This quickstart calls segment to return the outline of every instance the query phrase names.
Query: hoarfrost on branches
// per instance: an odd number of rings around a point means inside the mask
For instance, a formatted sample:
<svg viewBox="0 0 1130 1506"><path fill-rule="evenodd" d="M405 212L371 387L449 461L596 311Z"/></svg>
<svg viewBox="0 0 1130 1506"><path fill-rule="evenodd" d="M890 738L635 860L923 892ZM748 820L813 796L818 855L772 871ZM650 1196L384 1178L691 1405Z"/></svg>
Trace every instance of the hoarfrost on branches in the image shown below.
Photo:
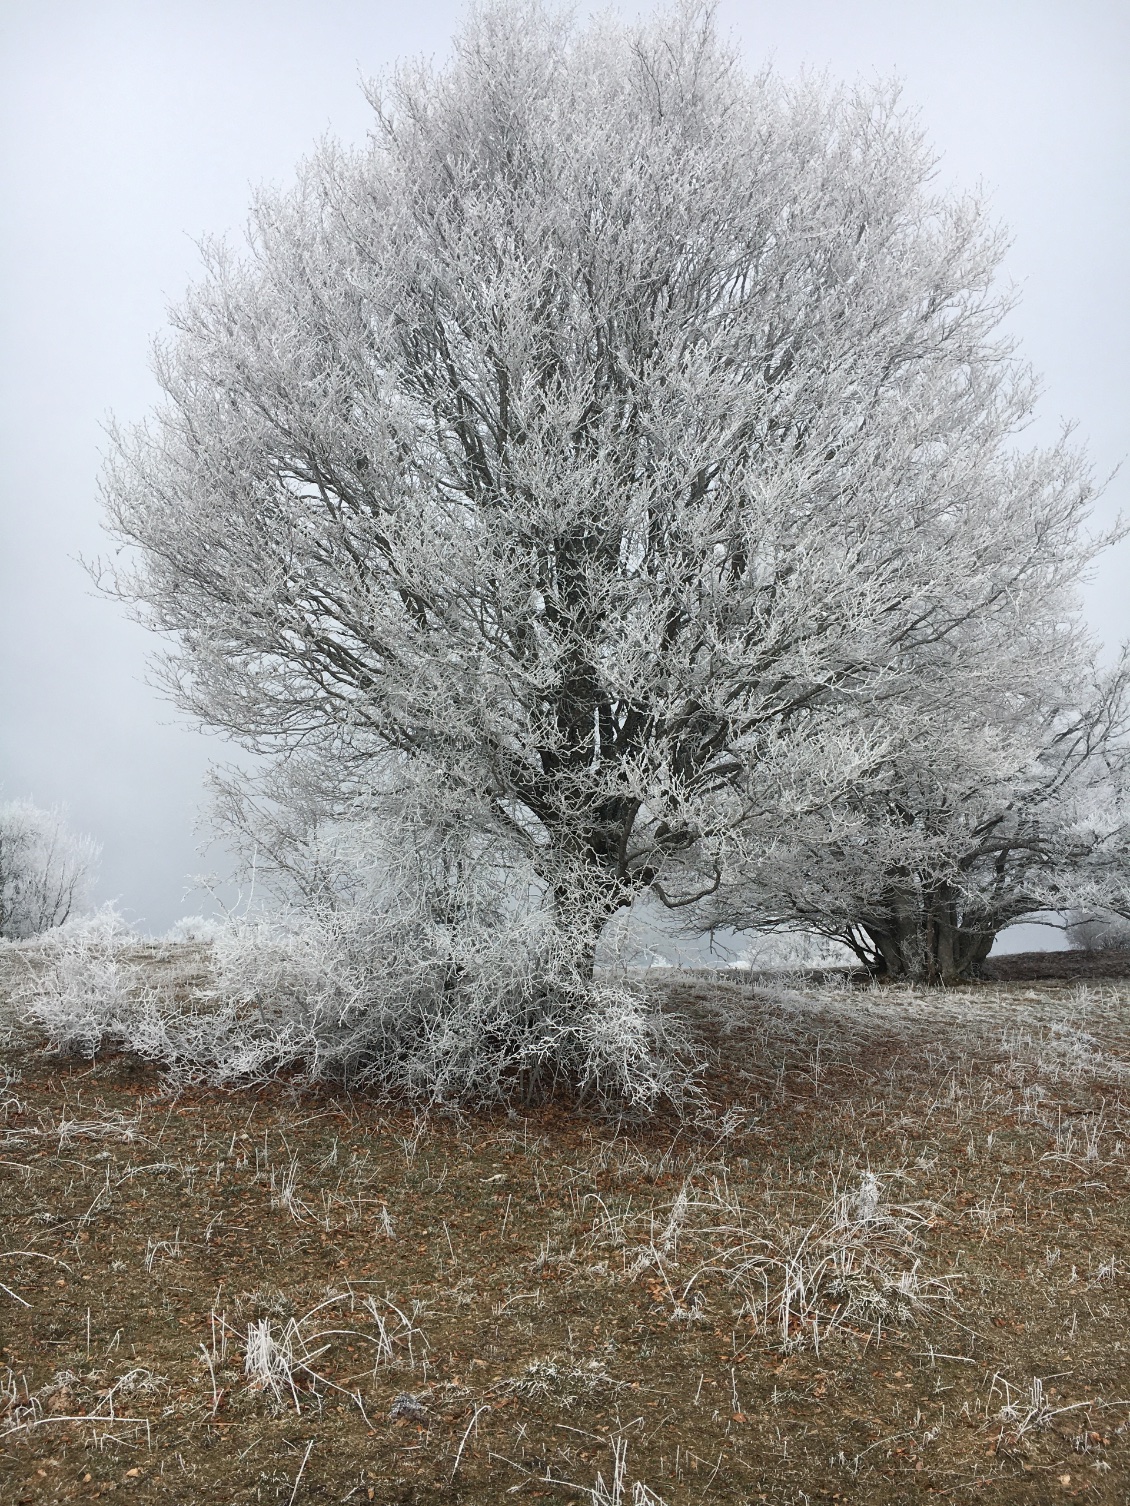
<svg viewBox="0 0 1130 1506"><path fill-rule="evenodd" d="M299 764L330 784L324 807L339 816L402 777L439 782L507 864L524 863L580 976L590 975L603 922L690 854L716 887L733 841L768 852L789 823L888 788L923 675L937 663L938 715L987 682L1019 601L1040 593L1051 614L1071 611L1075 582L1098 546L1082 532L1092 481L1070 444L1026 453L1017 444L1035 389L1000 330L1008 300L993 288L1003 242L978 199L937 193L929 151L893 89L747 76L715 33L710 8L688 5L639 26L570 23L533 5L488 5L470 16L446 72L411 65L371 92L374 132L362 151L325 144L303 166L292 191L258 195L243 256L218 243L155 359L166 401L145 426L117 434L104 486L112 531L134 551L114 585L171 644L163 669L177 702L275 763L282 785Z"/></svg>
<svg viewBox="0 0 1130 1506"><path fill-rule="evenodd" d="M1054 604L1031 595L1018 601L1017 623L980 685L966 683L963 701L948 694L964 678L947 667L940 684L925 672L904 705L903 735L889 745L882 774L838 791L824 809L799 812L773 841L730 842L726 882L696 913L696 925L808 930L848 945L868 969L880 975L943 983L973 974L1002 928L1028 915L1125 907L1130 830L1125 807L1130 699L1125 658L1110 671L1096 671L1085 635L1064 632Z"/></svg>
<svg viewBox="0 0 1130 1506"><path fill-rule="evenodd" d="M97 870L99 849L91 839L71 832L60 809L44 810L27 801L0 803L0 940L20 941L59 926L85 908L88 888Z"/></svg>

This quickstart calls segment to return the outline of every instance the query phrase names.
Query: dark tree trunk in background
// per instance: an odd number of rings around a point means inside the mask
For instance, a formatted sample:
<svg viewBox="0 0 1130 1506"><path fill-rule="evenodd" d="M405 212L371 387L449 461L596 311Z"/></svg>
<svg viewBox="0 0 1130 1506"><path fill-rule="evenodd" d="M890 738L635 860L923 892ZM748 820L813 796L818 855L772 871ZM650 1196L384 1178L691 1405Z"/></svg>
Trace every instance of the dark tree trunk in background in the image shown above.
<svg viewBox="0 0 1130 1506"><path fill-rule="evenodd" d="M861 920L859 928L867 940L865 948L854 947L877 976L890 980L936 984L956 983L974 977L991 949L997 928L986 928L983 918L964 917L959 897L948 885L926 890L908 886L891 893L886 913Z"/></svg>

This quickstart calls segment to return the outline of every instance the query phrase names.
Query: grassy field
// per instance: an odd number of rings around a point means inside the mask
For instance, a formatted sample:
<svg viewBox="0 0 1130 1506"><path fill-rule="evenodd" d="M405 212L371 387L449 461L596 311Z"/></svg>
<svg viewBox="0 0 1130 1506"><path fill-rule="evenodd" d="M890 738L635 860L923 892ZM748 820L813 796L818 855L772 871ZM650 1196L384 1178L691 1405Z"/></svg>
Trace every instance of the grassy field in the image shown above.
<svg viewBox="0 0 1130 1506"><path fill-rule="evenodd" d="M0 1500L10 1503L116 1498L167 1502L610 1503L900 1502L933 1496L1001 1502L1130 1500L1130 1116L1130 984L1015 981L942 992L675 977L668 1004L691 1018L708 1052L701 1105L687 1119L602 1123L565 1105L496 1116L429 1115L280 1082L260 1091L165 1091L156 1070L125 1057L61 1063L11 1032L0 1062Z"/></svg>

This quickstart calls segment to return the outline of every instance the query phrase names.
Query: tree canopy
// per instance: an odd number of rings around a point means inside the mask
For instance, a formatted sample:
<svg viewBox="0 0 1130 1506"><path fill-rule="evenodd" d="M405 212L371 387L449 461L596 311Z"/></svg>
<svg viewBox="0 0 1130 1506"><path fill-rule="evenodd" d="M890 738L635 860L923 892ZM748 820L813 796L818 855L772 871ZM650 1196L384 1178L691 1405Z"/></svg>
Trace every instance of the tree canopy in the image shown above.
<svg viewBox="0 0 1130 1506"><path fill-rule="evenodd" d="M301 166L293 189L256 196L245 250L209 245L205 275L172 316L173 332L155 354L165 401L145 425L117 433L104 484L111 530L133 550L115 585L170 642L163 673L180 705L278 764L318 759L346 794L417 769L526 855L587 955L604 918L687 853L710 854L740 829L746 847L887 771L926 679L953 705L993 677L1021 602L1041 602L1041 654L1057 657L1078 634L1074 588L1095 546L1082 531L1092 487L1085 462L1067 445L1027 452L1016 441L1034 400L1034 383L1000 331L1008 301L993 284L1003 244L977 197L939 194L923 134L889 85L843 88L744 72L704 6L688 4L638 26L574 22L533 4L495 4L471 13L445 69L408 65L371 90L373 133L363 149L326 144Z"/></svg>

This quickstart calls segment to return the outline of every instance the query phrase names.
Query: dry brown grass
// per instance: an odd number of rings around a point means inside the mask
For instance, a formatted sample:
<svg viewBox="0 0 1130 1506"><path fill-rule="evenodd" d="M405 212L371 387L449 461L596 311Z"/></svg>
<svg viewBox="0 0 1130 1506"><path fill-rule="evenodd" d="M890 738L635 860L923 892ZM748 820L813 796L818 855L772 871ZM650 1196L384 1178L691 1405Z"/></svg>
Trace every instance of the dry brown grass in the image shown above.
<svg viewBox="0 0 1130 1506"><path fill-rule="evenodd" d="M931 1494L989 1501L1126 1500L1130 1494L1130 1245L1126 1143L1130 1136L1130 987L1123 983L996 983L944 992L676 978L670 991L712 1048L708 1106L695 1121L601 1125L561 1104L515 1117L437 1117L278 1084L255 1093L164 1092L155 1071L123 1057L67 1065L11 1040L0 1106L0 1499L14 1503L129 1496L148 1502L501 1502L533 1497L581 1506L827 1501L900 1502Z"/></svg>

